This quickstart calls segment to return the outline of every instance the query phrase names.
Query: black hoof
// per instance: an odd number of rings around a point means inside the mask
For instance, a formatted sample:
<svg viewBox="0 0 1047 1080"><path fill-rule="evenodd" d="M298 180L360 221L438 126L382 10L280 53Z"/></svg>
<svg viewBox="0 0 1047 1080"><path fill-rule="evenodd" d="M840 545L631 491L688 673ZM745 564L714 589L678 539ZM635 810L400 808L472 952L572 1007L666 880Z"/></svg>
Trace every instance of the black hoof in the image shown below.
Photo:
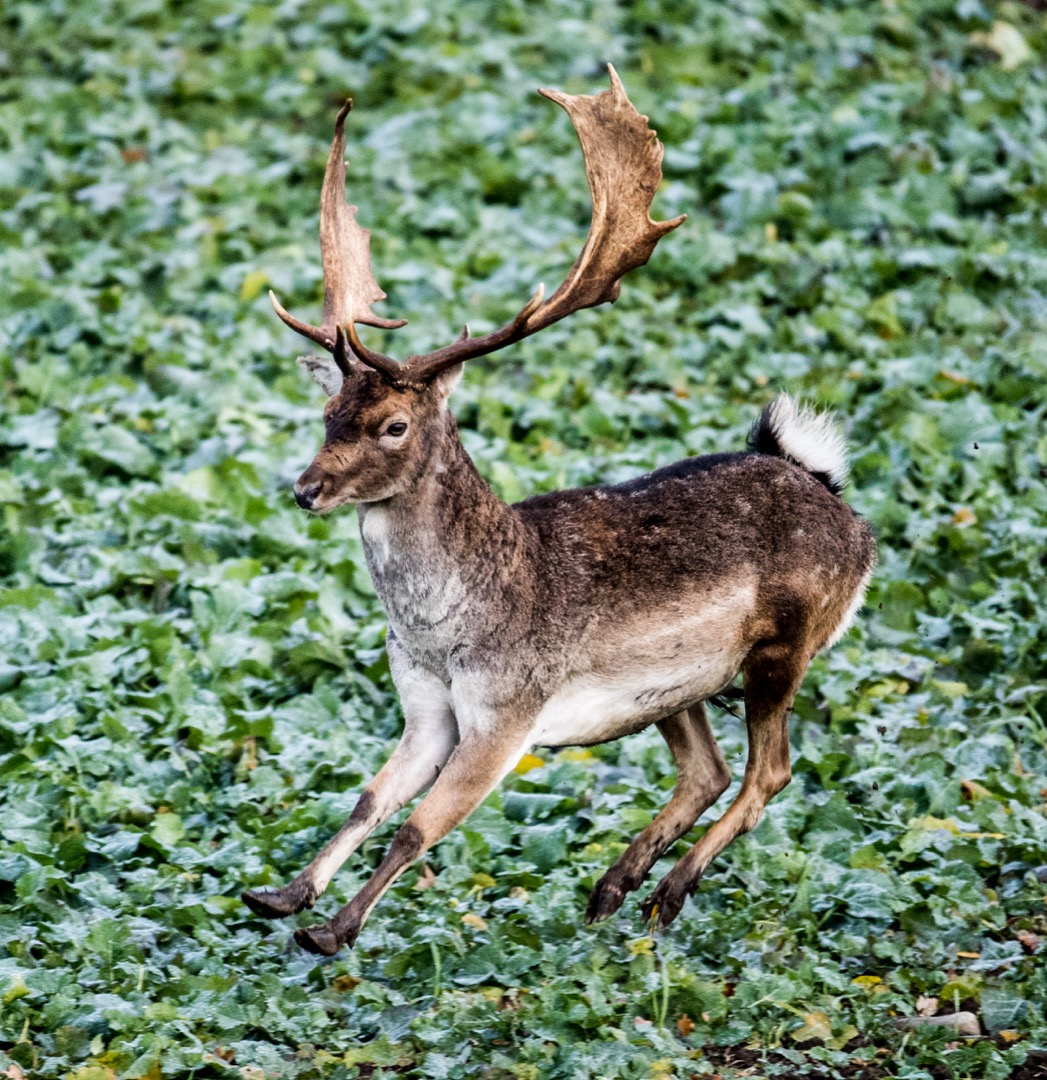
<svg viewBox="0 0 1047 1080"><path fill-rule="evenodd" d="M257 915L267 918L283 918L296 914L313 906L314 898L303 891L287 888L279 890L266 890L246 891L241 894L241 900Z"/></svg>
<svg viewBox="0 0 1047 1080"><path fill-rule="evenodd" d="M642 903L641 910L644 921L650 923L656 921L656 927L661 929L670 925L680 913L691 890L679 887L669 879L663 879L648 899Z"/></svg>
<svg viewBox="0 0 1047 1080"><path fill-rule="evenodd" d="M334 931L327 925L319 925L311 927L301 928L295 931L294 937L297 944L306 951L315 954L327 956L333 956L338 952L341 945Z"/></svg>
<svg viewBox="0 0 1047 1080"><path fill-rule="evenodd" d="M586 920L588 924L602 921L607 919L617 912L622 905L629 889L606 875L595 884L589 899L586 914Z"/></svg>

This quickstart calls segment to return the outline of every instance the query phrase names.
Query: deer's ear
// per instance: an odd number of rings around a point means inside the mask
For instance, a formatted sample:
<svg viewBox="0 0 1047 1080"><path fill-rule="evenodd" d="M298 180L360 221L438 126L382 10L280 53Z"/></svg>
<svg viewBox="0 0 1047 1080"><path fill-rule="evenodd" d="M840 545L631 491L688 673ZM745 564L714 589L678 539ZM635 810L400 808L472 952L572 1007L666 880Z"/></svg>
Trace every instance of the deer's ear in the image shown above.
<svg viewBox="0 0 1047 1080"><path fill-rule="evenodd" d="M464 368L464 363L459 363L442 371L433 381L433 385L442 400L446 400L460 382Z"/></svg>
<svg viewBox="0 0 1047 1080"><path fill-rule="evenodd" d="M336 395L342 387L343 381L343 375L337 366L333 358L329 356L304 355L298 357L296 362L301 369L314 377L329 397Z"/></svg>

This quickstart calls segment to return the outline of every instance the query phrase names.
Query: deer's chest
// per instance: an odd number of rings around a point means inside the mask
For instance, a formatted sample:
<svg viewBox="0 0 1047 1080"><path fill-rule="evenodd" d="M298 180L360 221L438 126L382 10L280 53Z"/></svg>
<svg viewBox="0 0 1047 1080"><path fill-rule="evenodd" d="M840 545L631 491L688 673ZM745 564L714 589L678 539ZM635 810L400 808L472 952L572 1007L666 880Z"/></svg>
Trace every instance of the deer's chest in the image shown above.
<svg viewBox="0 0 1047 1080"><path fill-rule="evenodd" d="M468 591L458 572L442 558L439 550L418 546L407 552L397 546L387 515L372 509L362 520L361 529L367 563L374 584L398 639L411 657L431 670L446 677L446 657L462 635L468 597Z"/></svg>

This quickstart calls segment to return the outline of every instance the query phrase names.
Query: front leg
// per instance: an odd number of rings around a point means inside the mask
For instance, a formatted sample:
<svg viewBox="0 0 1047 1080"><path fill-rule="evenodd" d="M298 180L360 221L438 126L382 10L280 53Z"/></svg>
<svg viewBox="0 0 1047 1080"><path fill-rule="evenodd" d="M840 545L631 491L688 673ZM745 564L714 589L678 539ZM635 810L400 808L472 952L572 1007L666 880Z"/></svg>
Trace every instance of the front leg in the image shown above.
<svg viewBox="0 0 1047 1080"><path fill-rule="evenodd" d="M297 930L294 939L307 951L332 956L342 945L353 945L372 908L401 873L416 859L469 815L515 765L529 745L529 739L518 734L501 734L489 730L485 732L473 731L464 736L429 793L398 831L383 861L357 895L327 923Z"/></svg>
<svg viewBox="0 0 1047 1080"><path fill-rule="evenodd" d="M283 888L246 891L240 897L253 912L264 917L277 918L289 916L311 907L328 886L335 873L371 832L432 783L450 756L458 738L458 730L446 687L436 676L420 668L410 666L391 640L389 649L391 665L406 717L404 733L390 758L363 791L349 818L335 836L300 875Z"/></svg>

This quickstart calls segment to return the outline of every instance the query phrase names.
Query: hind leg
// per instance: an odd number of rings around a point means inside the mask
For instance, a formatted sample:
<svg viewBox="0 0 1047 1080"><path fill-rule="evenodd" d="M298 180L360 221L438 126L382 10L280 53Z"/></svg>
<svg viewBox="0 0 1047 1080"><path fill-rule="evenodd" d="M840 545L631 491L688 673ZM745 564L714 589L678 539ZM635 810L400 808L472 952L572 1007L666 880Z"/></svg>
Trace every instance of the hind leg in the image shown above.
<svg viewBox="0 0 1047 1080"><path fill-rule="evenodd" d="M789 783L791 772L788 720L793 699L807 667L807 658L780 646L762 649L758 656L749 658L743 666L746 721L749 741L748 757L742 785L737 797L724 814L662 880L642 907L645 920L657 917L659 927L667 926L679 913L688 895L693 893L709 863L740 834L750 831L759 821L768 802Z"/></svg>
<svg viewBox="0 0 1047 1080"><path fill-rule="evenodd" d="M677 785L668 803L649 826L642 831L618 860L597 883L590 897L586 917L589 923L606 919L621 907L627 893L638 888L661 855L693 826L698 817L719 798L730 782L730 773L709 725L704 704L700 703L657 723L658 728L669 745L677 771Z"/></svg>

